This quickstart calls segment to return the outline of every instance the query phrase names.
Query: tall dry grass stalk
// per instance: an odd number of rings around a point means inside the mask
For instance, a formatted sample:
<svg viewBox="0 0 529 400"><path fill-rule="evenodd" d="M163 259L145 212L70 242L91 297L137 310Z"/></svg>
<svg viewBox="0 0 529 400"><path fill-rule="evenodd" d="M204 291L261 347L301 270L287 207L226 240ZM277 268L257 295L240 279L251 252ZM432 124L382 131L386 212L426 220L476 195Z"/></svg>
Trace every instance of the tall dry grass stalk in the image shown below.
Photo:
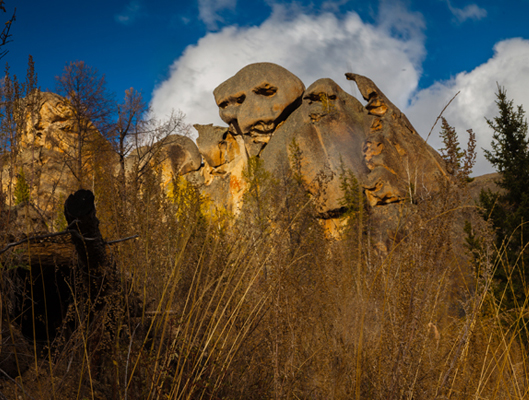
<svg viewBox="0 0 529 400"><path fill-rule="evenodd" d="M526 347L526 305L505 313L500 298L494 296L493 270L504 267L505 258L492 246L491 233L466 204L459 189L449 187L433 199L368 211L357 204L339 240L329 238L318 219L314 199L307 195L295 173L280 182L261 172L257 164L253 176L246 177L260 190L249 191L240 217L235 221L226 213L204 208L207 203L191 185L176 180L169 195L161 189L157 171L152 171L140 182L128 182L125 193L108 178L96 185L97 207L105 237L110 238L140 234L140 239L114 245L111 249L120 279L116 282L99 319L87 320L83 299L72 285L72 303L63 329L49 341L33 343L31 368L19 377L1 382L0 391L5 398L72 399L396 399L524 399L529 392ZM474 219L474 227L481 229L480 249L469 255L464 245L463 220ZM16 321L7 321L3 308L2 338L9 337L7 326L16 328ZM2 293L8 288L8 275L3 274Z"/></svg>

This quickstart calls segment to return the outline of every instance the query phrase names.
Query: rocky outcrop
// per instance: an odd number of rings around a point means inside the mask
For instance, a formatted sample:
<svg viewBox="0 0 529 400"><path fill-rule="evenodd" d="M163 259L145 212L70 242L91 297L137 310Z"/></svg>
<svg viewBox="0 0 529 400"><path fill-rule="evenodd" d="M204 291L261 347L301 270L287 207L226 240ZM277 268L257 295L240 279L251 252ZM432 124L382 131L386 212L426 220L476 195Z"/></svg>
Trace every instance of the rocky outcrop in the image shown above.
<svg viewBox="0 0 529 400"><path fill-rule="evenodd" d="M156 171L160 173L162 183L165 189L169 189L173 178L180 175L187 175L201 168L202 164L202 156L193 140L186 136L173 134L166 137L150 146L143 146L133 150L129 153L125 160L125 174L136 176L141 175L141 171L147 166L151 167Z"/></svg>
<svg viewBox="0 0 529 400"><path fill-rule="evenodd" d="M439 189L440 178L447 178L440 155L423 140L413 127L405 115L394 105L387 98L370 79L356 74L346 73L347 79L355 81L364 99L368 102L365 108L371 117L369 125L369 133L363 147L364 160L370 171L367 181L364 182L365 192L370 203L374 205L397 202L406 197L410 199L423 198Z"/></svg>
<svg viewBox="0 0 529 400"><path fill-rule="evenodd" d="M22 171L29 189L32 205L43 212L58 211L69 194L78 189L80 185L74 174L78 134L78 130L72 107L67 99L54 93L44 92L36 92L32 107L23 99L24 121L20 125L22 132L19 136L14 160L10 159L0 164L1 181L3 193L7 195L6 204L15 204L14 193L16 183ZM179 135L169 135L153 145L138 148L131 152L125 160L125 170L129 173L148 164L160 172L165 186L169 186L173 176L188 174L201 168L202 164L202 156L192 139ZM96 168L105 169L109 174L117 175L119 167L119 158L111 144L97 129L93 124L88 123L88 132L83 135L83 163L86 182L92 182Z"/></svg>
<svg viewBox="0 0 529 400"><path fill-rule="evenodd" d="M78 184L71 168L77 139L75 122L71 105L68 100L56 94L47 92L37 92L35 96L37 105L31 110L26 106L25 111L24 131L18 138L16 158L14 163L4 163L4 167L1 172L2 176L3 191L9 195L8 203L14 203L13 195L17 177L22 170L30 190L30 196L33 202L39 209L48 211L57 208L57 202L61 197L65 198ZM87 165L87 171L94 165L90 159L96 157L107 156L112 157L113 153L110 145L91 123L88 131L84 138L86 149L83 163Z"/></svg>
<svg viewBox="0 0 529 400"><path fill-rule="evenodd" d="M215 206L226 208L236 214L241 209L246 182L243 176L251 157L259 157L264 167L279 178L288 170L297 169L307 190L315 197L320 216L325 219L339 217L343 211L342 175L351 172L361 185L370 205L378 206L425 198L436 192L444 179L448 179L441 156L420 137L406 117L369 78L351 73L346 74L347 79L355 81L367 105L350 95L331 79L319 79L306 89L300 79L282 67L269 63L256 63L245 67L213 91L220 116L228 126L194 125L199 134L196 143L184 136L172 135L151 147L140 148L132 152L125 161L125 170L131 171L149 162L161 172L164 185L169 186L174 176L181 175L199 186ZM40 209L50 209L46 205L70 193L75 188L75 178L65 159L75 145L75 127L72 123L72 110L67 100L55 94L42 93L36 118L32 117L26 132L19 141L19 152L16 167L4 167L2 183L9 182L8 176L15 176L20 168L24 169L32 191L31 196L40 202ZM109 144L94 127L89 143L96 147L93 157L108 154L104 165L117 169L119 162Z"/></svg>
<svg viewBox="0 0 529 400"><path fill-rule="evenodd" d="M202 190L218 204L236 212L240 209L245 184L243 173L250 157L260 157L266 169L273 173L288 168L299 168L307 190L319 198L317 202L321 218L338 217L342 211L342 175L347 171L352 172L360 183L370 205L376 206L426 198L439 189L441 181L448 178L440 155L422 139L405 116L368 77L350 73L346 74L347 79L355 81L363 98L368 102L365 106L358 100L341 89L339 85L330 79L319 79L305 90L300 80L282 67L268 63L248 65L213 91L221 118L229 127L218 127L211 125L194 125L199 134L197 144L205 165L200 171ZM297 155L291 154L294 148Z"/></svg>

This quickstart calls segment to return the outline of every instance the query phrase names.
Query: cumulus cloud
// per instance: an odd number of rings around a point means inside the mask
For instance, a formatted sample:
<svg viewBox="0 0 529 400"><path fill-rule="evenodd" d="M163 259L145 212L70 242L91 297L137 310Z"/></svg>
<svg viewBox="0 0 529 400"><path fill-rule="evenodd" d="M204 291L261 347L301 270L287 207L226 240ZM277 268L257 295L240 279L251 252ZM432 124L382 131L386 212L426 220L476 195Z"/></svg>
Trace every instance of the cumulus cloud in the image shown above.
<svg viewBox="0 0 529 400"><path fill-rule="evenodd" d="M514 100L514 105L523 105L527 112L529 105L529 93L526 89L529 85L529 40L516 38L500 42L495 45L493 58L469 72L462 72L448 81L438 82L426 89L419 91L413 98L411 105L405 111L413 125L424 137L430 130L437 116L452 97L460 90L460 93L443 114L449 123L456 128L461 142L466 143L467 138L466 129L473 129L476 134L478 142L478 148L490 149L493 132L486 122L485 117L490 119L498 114L495 95L498 84L507 90L507 97ZM475 171L477 175L494 171L480 150ZM441 148L441 143L438 137L440 127L436 126L428 142L435 148Z"/></svg>
<svg viewBox="0 0 529 400"><path fill-rule="evenodd" d="M460 94L443 114L458 132L462 143L467 143L466 129L473 129L477 134L479 154L475 174L481 174L494 171L482 154L481 147L490 148L492 133L484 118L493 118L497 112L495 102L496 82L506 88L508 97L529 108L529 93L525 90L529 85L529 40L513 39L500 42L494 48L494 57L470 72L461 72L450 80L438 82L423 90L418 90L422 62L425 56L423 28L424 22L420 14L411 13L397 4L383 3L375 24L364 23L354 11L340 17L332 13L314 15L279 5L274 6L272 15L259 26L249 27L228 26L218 32L210 32L195 45L189 46L171 67L169 77L154 90L151 104L156 115L162 117L170 114L172 109L182 110L187 116L188 123L225 125L220 118L212 93L214 88L248 64L258 62L273 62L283 66L298 76L307 87L317 79L327 77L336 81L341 87L359 99L360 95L353 83L345 80L344 72L353 72L369 76L401 110L405 112L419 133L425 138L439 113L451 98L460 90ZM436 150L442 146L438 136L440 127L437 125L428 141Z"/></svg>
<svg viewBox="0 0 529 400"><path fill-rule="evenodd" d="M487 12L485 9L481 8L475 4L471 4L461 9L456 7L452 6L450 0L447 0L448 7L454 16L456 20L460 23L464 22L469 19L479 20L487 16Z"/></svg>
<svg viewBox="0 0 529 400"><path fill-rule="evenodd" d="M171 66L169 78L156 88L153 94L152 106L156 114L161 116L168 115L172 108L183 110L189 123L212 123L225 125L220 119L212 93L213 89L248 64L258 62L274 62L286 68L295 74L308 86L319 78L332 78L347 91L359 98L359 94L353 83L345 81L344 72L353 72L369 76L400 107L405 106L417 86L421 71L420 66L425 54L422 31L424 23L420 15L406 12L403 8L393 5L383 6L376 24L366 24L356 13L351 12L342 17L329 13L313 15L276 4L270 17L259 26L249 27L228 26L218 32L208 34L195 45L188 47L179 59Z"/></svg>
<svg viewBox="0 0 529 400"><path fill-rule="evenodd" d="M198 0L199 12L199 18L205 23L207 28L211 30L216 30L219 22L223 22L223 18L219 14L219 12L225 9L234 9L236 5L236 0Z"/></svg>
<svg viewBox="0 0 529 400"><path fill-rule="evenodd" d="M123 12L115 16L116 21L124 25L128 25L134 22L140 14L140 10L141 8L139 0L132 0L125 8Z"/></svg>

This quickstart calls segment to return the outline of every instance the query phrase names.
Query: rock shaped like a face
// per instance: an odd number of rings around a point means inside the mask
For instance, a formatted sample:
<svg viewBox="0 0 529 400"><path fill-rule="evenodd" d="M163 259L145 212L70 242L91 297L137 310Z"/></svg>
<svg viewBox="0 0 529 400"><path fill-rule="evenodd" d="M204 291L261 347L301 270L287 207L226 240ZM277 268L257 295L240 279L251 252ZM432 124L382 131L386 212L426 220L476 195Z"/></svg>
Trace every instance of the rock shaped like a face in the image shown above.
<svg viewBox="0 0 529 400"><path fill-rule="evenodd" d="M214 91L215 100L219 108L219 114L223 121L230 125L230 130L235 134L250 135L257 138L263 135L265 143L281 121L285 119L301 102L301 97L305 89L302 81L289 71L278 65L270 63L257 63L246 66L235 75L217 87Z"/></svg>

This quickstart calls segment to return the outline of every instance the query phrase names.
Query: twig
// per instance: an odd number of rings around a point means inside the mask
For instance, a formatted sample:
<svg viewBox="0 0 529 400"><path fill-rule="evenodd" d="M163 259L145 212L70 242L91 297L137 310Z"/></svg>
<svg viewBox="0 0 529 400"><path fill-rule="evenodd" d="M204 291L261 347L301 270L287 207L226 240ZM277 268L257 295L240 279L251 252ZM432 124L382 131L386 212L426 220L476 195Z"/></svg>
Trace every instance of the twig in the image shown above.
<svg viewBox="0 0 529 400"><path fill-rule="evenodd" d="M109 245L125 241L139 237L139 235L135 235L128 237L105 242L105 244Z"/></svg>
<svg viewBox="0 0 529 400"><path fill-rule="evenodd" d="M434 128L444 112L451 103L457 96L460 92L461 91L458 91L445 106L440 113L434 123L428 135L427 134L426 142L427 142Z"/></svg>
<svg viewBox="0 0 529 400"><path fill-rule="evenodd" d="M145 314L150 316L161 315L175 315L179 313L175 310L165 310L163 311L146 311Z"/></svg>
<svg viewBox="0 0 529 400"><path fill-rule="evenodd" d="M41 240L53 237L60 236L70 233L78 233L69 229L76 223L80 221L74 220L66 229L60 232L49 234L34 236L23 239L17 242L10 243L5 246L1 251L0 249L0 255L9 249L9 248L14 247L27 242ZM87 240L91 240L88 237Z"/></svg>
<svg viewBox="0 0 529 400"><path fill-rule="evenodd" d="M13 41L8 39L12 36L10 32L12 25L16 20L16 9L15 7L12 17L6 22L4 27L1 33L0 34L0 47L2 47L8 43L12 42ZM3 50L5 51L0 52L0 58L3 58L8 52L8 50ZM3 6L3 0L0 4L1 6L2 4L2 11L6 12L5 8Z"/></svg>

